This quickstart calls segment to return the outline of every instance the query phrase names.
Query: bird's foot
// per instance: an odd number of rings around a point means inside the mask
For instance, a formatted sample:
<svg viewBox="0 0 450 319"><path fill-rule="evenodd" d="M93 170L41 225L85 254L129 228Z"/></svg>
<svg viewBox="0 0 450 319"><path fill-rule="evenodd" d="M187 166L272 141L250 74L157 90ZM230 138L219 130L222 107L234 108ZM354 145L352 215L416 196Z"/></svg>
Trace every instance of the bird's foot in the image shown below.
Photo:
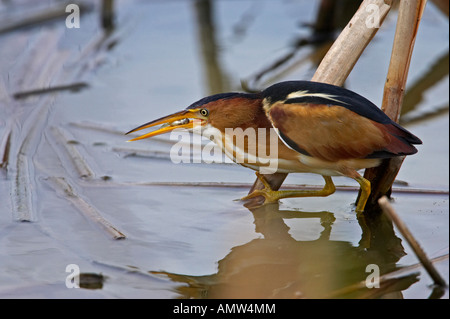
<svg viewBox="0 0 450 319"><path fill-rule="evenodd" d="M263 196L265 199L264 204L277 202L280 198L279 193L279 191L274 191L270 186L266 179L265 179L263 175L258 172L256 172L257 177L261 182L264 186L264 188L262 189L256 189L251 193L240 199L244 201L260 196Z"/></svg>
<svg viewBox="0 0 450 319"><path fill-rule="evenodd" d="M255 190L251 193L240 200L246 200L260 196L264 196L265 200L263 204L273 203L279 201L277 200L285 198L302 197L325 197L335 192L335 186L330 176L323 176L326 183L322 190L287 190L277 191L273 190L267 181L264 176L257 172L256 174L258 178L264 186L264 188Z"/></svg>

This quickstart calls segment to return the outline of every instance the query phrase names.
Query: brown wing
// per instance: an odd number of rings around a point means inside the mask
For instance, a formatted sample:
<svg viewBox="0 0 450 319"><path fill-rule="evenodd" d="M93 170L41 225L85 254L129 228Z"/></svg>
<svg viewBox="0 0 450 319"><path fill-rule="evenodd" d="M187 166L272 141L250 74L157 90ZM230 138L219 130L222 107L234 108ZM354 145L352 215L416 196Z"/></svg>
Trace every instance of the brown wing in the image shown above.
<svg viewBox="0 0 450 319"><path fill-rule="evenodd" d="M383 125L357 114L342 106L304 103L300 104L284 104L280 101L271 107L268 114L273 126L279 131L280 137L287 144L299 152L321 159L329 161L335 161L352 158L365 158L378 151L387 152L392 141L393 137Z"/></svg>

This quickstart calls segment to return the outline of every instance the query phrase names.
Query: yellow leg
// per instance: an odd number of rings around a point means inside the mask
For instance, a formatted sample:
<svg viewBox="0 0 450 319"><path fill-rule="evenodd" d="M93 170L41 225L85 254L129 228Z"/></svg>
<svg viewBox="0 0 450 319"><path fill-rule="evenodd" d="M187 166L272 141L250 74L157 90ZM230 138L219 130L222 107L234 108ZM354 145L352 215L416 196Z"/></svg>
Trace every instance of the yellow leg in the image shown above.
<svg viewBox="0 0 450 319"><path fill-rule="evenodd" d="M361 213L363 212L368 199L371 192L371 185L369 181L363 177L358 174L359 176L354 179L360 184L361 190L360 196L358 201L356 204L356 211L357 213Z"/></svg>
<svg viewBox="0 0 450 319"><path fill-rule="evenodd" d="M276 191L272 190L269 184L264 177L258 172L256 172L257 177L264 184L264 189L259 190L255 190L250 194L240 199L245 200L259 196L265 196L265 203L275 202L282 198L303 197L315 197L320 196L324 197L333 194L335 191L335 186L330 176L323 176L326 183L322 190L290 190Z"/></svg>

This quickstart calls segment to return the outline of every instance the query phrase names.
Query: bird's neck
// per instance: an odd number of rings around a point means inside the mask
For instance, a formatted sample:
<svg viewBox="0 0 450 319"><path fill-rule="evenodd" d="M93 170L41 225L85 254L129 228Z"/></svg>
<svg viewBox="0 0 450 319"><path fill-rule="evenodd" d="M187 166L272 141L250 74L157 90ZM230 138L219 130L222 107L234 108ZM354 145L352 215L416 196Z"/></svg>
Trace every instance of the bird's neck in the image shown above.
<svg viewBox="0 0 450 319"><path fill-rule="evenodd" d="M270 128L271 125L264 112L261 99L255 99L235 98L221 106L221 114L220 118L215 118L211 123L211 125L218 129L223 134L225 134L227 130L240 128L244 130L248 128L252 128L256 130L259 128Z"/></svg>

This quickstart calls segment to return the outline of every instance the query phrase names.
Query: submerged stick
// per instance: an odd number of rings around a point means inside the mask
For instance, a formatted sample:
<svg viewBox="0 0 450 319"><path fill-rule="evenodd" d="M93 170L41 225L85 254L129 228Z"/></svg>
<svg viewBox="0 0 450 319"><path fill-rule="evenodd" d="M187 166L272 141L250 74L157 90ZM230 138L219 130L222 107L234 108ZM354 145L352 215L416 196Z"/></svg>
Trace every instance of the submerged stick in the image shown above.
<svg viewBox="0 0 450 319"><path fill-rule="evenodd" d="M82 178L90 178L94 176L93 170L91 169L89 165L86 161L82 156L77 148L77 144L75 143L73 138L65 130L56 127L52 127L51 130L52 135L57 142L63 146L75 169L78 174ZM63 159L61 159L61 162L64 163Z"/></svg>
<svg viewBox="0 0 450 319"><path fill-rule="evenodd" d="M106 183L98 181L89 181L89 186L114 187L119 187L124 186L128 187L133 186L152 186L175 187L186 187L193 188L191 187L218 188L242 188L247 189L252 185L248 183L211 182L157 182L159 181L151 182L110 182ZM449 190L405 188L395 188L394 191L398 193L429 195L449 195ZM323 186L303 184L284 184L280 189L287 188L285 189L300 190L321 190ZM336 185L336 191L341 191L354 192L358 190L359 186Z"/></svg>
<svg viewBox="0 0 450 319"><path fill-rule="evenodd" d="M36 27L44 23L50 22L59 19L63 19L67 17L66 8L67 3L62 3L60 4L54 4L50 7L45 8L25 15L17 16L14 20L10 19L4 19L0 24L0 34L13 31L24 28ZM77 6L78 5L83 13L86 12L91 11L93 7L91 4L78 2Z"/></svg>
<svg viewBox="0 0 450 319"><path fill-rule="evenodd" d="M11 131L9 128L8 130L4 135L0 143L0 168L5 168L8 164L8 160L10 151L11 141Z"/></svg>
<svg viewBox="0 0 450 319"><path fill-rule="evenodd" d="M126 153L127 154L123 157L142 157L156 159L169 160L171 159L170 154L170 152L164 151L157 151L149 150L135 149L120 147L113 147L111 150L114 152L122 153Z"/></svg>
<svg viewBox="0 0 450 319"><path fill-rule="evenodd" d="M428 258L426 254L410 231L404 223L397 214L390 204L386 196L384 196L378 200L379 205L383 211L392 221L396 226L402 235L411 247L414 252L436 285L444 287L446 286L446 282L440 275L432 263Z"/></svg>
<svg viewBox="0 0 450 319"><path fill-rule="evenodd" d="M37 89L25 91L18 92L13 94L14 99L21 99L26 98L33 95L38 95L50 93L67 90L69 91L76 92L81 91L79 90L87 88L90 86L86 83L84 82L76 82L78 83L74 83L66 85L60 85Z"/></svg>
<svg viewBox="0 0 450 319"><path fill-rule="evenodd" d="M61 177L49 177L47 180L53 189L58 192L62 194L67 199L89 220L93 222L97 225L109 235L116 239L124 239L127 237L108 221L104 218L101 215L97 210L77 194L76 194L71 185L67 182L65 178Z"/></svg>

